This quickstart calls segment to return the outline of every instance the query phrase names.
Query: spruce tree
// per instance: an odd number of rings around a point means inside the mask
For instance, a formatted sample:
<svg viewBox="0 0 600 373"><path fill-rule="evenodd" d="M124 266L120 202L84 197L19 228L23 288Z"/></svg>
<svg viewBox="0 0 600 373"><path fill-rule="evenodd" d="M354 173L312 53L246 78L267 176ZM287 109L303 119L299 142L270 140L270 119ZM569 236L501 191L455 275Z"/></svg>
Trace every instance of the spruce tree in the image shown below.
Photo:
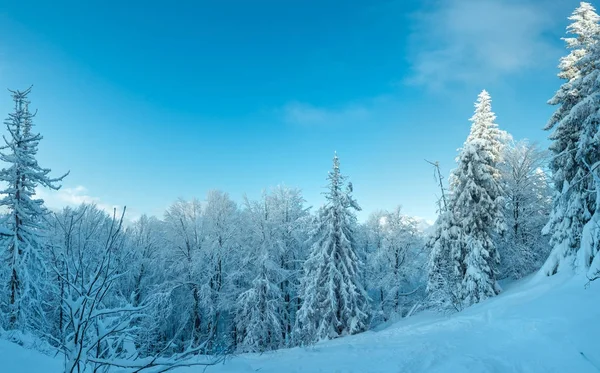
<svg viewBox="0 0 600 373"><path fill-rule="evenodd" d="M499 260L499 256L494 243L494 235L503 233L505 229L503 214L503 199L499 182L500 174L497 164L500 160L503 146L502 139L508 135L500 130L495 122L496 117L491 108L491 98L485 90L479 94L475 107L475 112L470 120L472 124L471 131L457 158L458 167L451 174L450 196L446 210L442 211L428 245L432 249L429 265L428 293L432 302L446 307L450 305L459 310L464 307L498 294L500 290L495 277Z"/></svg>
<svg viewBox="0 0 600 373"><path fill-rule="evenodd" d="M428 267L427 292L429 304L442 310L451 309L458 311L462 308L458 293L460 287L461 279L457 270L459 261L453 257L454 253L460 252L459 246L464 240L461 226L457 222L451 210L443 209L435 223L434 228L426 244L430 252Z"/></svg>
<svg viewBox="0 0 600 373"><path fill-rule="evenodd" d="M594 87L597 73L596 63L598 59L590 54L600 32L598 23L600 18L593 7L588 3L582 2L569 18L572 22L566 30L574 37L564 38L571 53L561 59L559 77L566 81L548 103L559 106L544 129L552 131L550 138L553 142L550 147L553 156L550 164L555 192L554 204L549 221L543 232L552 234L550 242L553 249L541 272L547 275L555 274L563 265L572 266L576 254L580 247L583 227L590 219L595 207L596 199L590 167L595 161L594 153L596 125L592 117L598 105Z"/></svg>
<svg viewBox="0 0 600 373"><path fill-rule="evenodd" d="M313 233L313 243L310 254L305 263L300 295L303 302L297 316L296 329L296 340L298 344L306 344L325 339L331 339L360 332L366 330L369 317L367 295L360 277L362 264L358 255L354 234L356 218L352 210L361 210L351 195L352 189L351 184L345 184L346 178L340 173L339 160L336 154L333 160L333 169L328 175L329 185L326 194L326 205L320 209L318 223Z"/></svg>
<svg viewBox="0 0 600 373"><path fill-rule="evenodd" d="M587 44L587 53L575 64L579 71L579 76L573 81L573 85L578 87L581 99L570 111L568 117L574 118L580 122L581 128L576 156L583 164L587 172L584 186L588 186L585 192L592 215L582 229L580 248L577 252L575 266L578 271L589 271L588 275L596 276L600 269L600 211L600 71L598 64L600 60L600 27L598 23L600 17L594 12L594 17L588 16L593 19L586 24L591 40ZM595 10L588 4L588 14Z"/></svg>
<svg viewBox="0 0 600 373"><path fill-rule="evenodd" d="M40 311L40 302L42 295L42 286L47 282L42 278L45 273L43 266L45 254L45 249L41 238L44 234L43 218L46 213L42 199L35 199L35 188L41 186L56 190L60 188L58 184L66 175L54 179L49 177L50 170L39 166L36 158L39 142L43 136L32 132L34 114L30 113L27 95L31 92L31 88L24 91L11 91L14 102L14 112L4 121L9 134L3 138L6 145L0 148L0 159L10 166L0 170L0 179L9 185L1 192L4 196L0 201L0 206L4 206L8 211L4 224L7 228L9 236L5 243L5 265L8 270L7 287L7 299L3 300L3 312L8 316L7 327L11 329L24 326L25 322L36 318L31 315Z"/></svg>
<svg viewBox="0 0 600 373"><path fill-rule="evenodd" d="M501 175L497 166L502 152L501 134L495 121L496 117L491 108L491 98L485 90L480 93L475 106L475 112L471 120L472 124L471 131L457 159L458 165L452 176L452 208L464 234L464 240L453 255L458 264L455 268L462 280L459 296L467 306L498 294L500 290L495 278L499 257L494 241L494 233L504 233L505 227L503 215L503 199L499 181Z"/></svg>

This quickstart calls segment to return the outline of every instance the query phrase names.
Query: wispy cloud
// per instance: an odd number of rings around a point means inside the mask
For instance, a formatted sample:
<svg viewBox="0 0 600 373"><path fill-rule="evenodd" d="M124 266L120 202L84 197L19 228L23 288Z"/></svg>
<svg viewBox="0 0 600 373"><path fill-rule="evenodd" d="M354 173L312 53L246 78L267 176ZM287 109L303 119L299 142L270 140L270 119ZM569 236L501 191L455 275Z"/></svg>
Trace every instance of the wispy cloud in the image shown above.
<svg viewBox="0 0 600 373"><path fill-rule="evenodd" d="M314 106L310 104L298 102L289 102L282 110L284 122L288 124L307 126L333 126L368 121L371 115L370 110L366 105L352 104L337 108L327 108Z"/></svg>
<svg viewBox="0 0 600 373"><path fill-rule="evenodd" d="M450 83L463 82L486 82L552 61L554 65L559 52L555 36L549 37L549 33L555 33L560 20L569 16L565 13L563 18L556 15L558 9L545 1L519 0L436 0L426 11L416 14L410 41L413 49L412 60L412 73L407 82L423 85L433 88L441 88Z"/></svg>
<svg viewBox="0 0 600 373"><path fill-rule="evenodd" d="M46 207L52 210L59 210L67 206L75 207L85 203L86 204L95 204L98 208L103 210L112 215L114 207L118 210L123 206L108 204L100 200L100 198L90 195L88 189L81 185L70 188L66 187L62 188L57 191L44 189L45 188L36 188L36 198L40 198L43 199ZM129 216L130 220L133 217Z"/></svg>

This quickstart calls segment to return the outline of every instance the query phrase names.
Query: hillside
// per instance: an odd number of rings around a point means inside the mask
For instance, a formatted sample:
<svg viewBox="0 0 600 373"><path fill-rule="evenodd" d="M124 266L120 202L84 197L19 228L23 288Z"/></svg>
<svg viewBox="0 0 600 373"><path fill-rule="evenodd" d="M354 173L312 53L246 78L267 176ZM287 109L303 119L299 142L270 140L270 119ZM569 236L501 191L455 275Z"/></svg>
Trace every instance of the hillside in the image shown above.
<svg viewBox="0 0 600 373"><path fill-rule="evenodd" d="M379 330L318 344L310 348L297 348L256 355L250 354L231 357L225 364L207 368L208 373L234 373L257 372L266 373L295 372L299 373L322 372L342 373L389 372L559 372L600 373L600 357L598 337L600 333L600 283L593 283L585 289L586 279L579 277L569 278L563 275L550 278L530 278L507 286L504 292L496 298L474 306L458 314L444 316L422 313ZM0 342L0 359L4 371L13 373L60 372L60 359L50 358L7 342ZM202 372L204 368L184 368L174 371L180 373Z"/></svg>

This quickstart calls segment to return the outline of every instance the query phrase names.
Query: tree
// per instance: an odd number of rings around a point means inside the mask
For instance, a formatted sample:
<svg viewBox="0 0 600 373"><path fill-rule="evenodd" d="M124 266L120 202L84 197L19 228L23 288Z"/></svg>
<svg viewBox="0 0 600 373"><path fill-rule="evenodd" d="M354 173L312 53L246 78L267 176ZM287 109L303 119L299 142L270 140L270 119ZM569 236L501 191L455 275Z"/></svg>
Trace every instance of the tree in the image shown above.
<svg viewBox="0 0 600 373"><path fill-rule="evenodd" d="M204 221L202 214L202 207L201 202L195 199L191 201L179 200L169 208L164 218L168 228L168 239L170 243L170 251L166 260L169 267L169 284L173 309L173 316L175 320L171 320L171 329L167 335L172 336L179 331L178 325L187 325L185 330L190 332L188 336L181 335L181 344L187 343L190 339L193 346L198 346L201 340L205 340L208 335L204 335L205 320L203 320L203 308L207 299L202 292L202 285L207 283L202 263L203 247L205 242Z"/></svg>
<svg viewBox="0 0 600 373"><path fill-rule="evenodd" d="M401 208L397 207L393 212L387 212L379 218L379 223L382 234L382 243L379 247L370 257L369 263L372 286L377 289L375 301L378 305L374 308L381 312L384 322L394 314L402 316L405 312L404 306L415 300L409 297L416 295L421 287L420 268L422 258L418 254L418 248L422 248L422 240L417 228L417 223L415 219L402 214ZM410 301L405 301L408 297Z"/></svg>
<svg viewBox="0 0 600 373"><path fill-rule="evenodd" d="M283 341L287 346L291 341L291 336L297 310L300 306L298 294L299 280L299 275L301 271L301 264L306 258L307 227L309 223L309 217L308 209L304 205L305 201L299 189L282 186L278 186L271 191L267 198L271 212L269 216L274 227L273 236L275 247L275 258L285 277L279 284L283 300L281 320L282 325Z"/></svg>
<svg viewBox="0 0 600 373"><path fill-rule="evenodd" d="M328 190L325 194L326 204L319 211L319 223L312 235L313 243L310 254L305 263L300 295L303 303L297 315L296 328L296 339L299 344L308 344L318 340L335 338L364 331L368 325L368 311L367 296L360 277L362 263L357 255L354 234L356 219L351 209L360 210L359 206L351 196L352 188L350 183L345 187L345 177L340 173L339 160L336 154L333 159L333 168L328 177L329 183Z"/></svg>
<svg viewBox="0 0 600 373"><path fill-rule="evenodd" d="M459 296L467 306L498 294L500 289L496 281L496 275L499 256L494 243L494 233L501 234L505 231L502 190L499 183L500 172L497 166L500 160L503 146L501 141L502 135L495 122L496 116L491 110L491 98L485 90L479 94L475 107L475 112L471 120L472 124L471 131L457 159L458 167L452 173L453 198L452 207L464 234L465 241L460 244L460 250L452 254L458 261L457 271L462 279L461 289Z"/></svg>
<svg viewBox="0 0 600 373"><path fill-rule="evenodd" d="M57 219L57 229L62 230L64 241L59 239L55 246L62 265L52 267L53 271L63 282L65 286L61 290L61 307L64 320L59 338L50 337L64 356L64 373L108 372L111 367L121 368L122 372L164 372L179 367L197 365L212 365L217 361L190 361L189 358L201 351L204 345L195 346L189 345L182 353L165 355L167 350L174 341L169 341L163 349L154 356L145 357L140 355L132 342L138 333L138 321L153 316L146 312L152 307L146 301L138 305L131 304L129 299L117 291L121 281L127 278L129 260L135 255L124 250L125 237L122 227L125 211L118 217L115 210L111 219L107 214L93 206L83 206L75 211L68 210Z"/></svg>
<svg viewBox="0 0 600 373"><path fill-rule="evenodd" d="M35 188L39 186L56 190L60 188L58 184L67 174L57 178L49 178L50 169L39 167L36 157L41 135L32 132L34 115L29 110L29 102L26 96L31 92L31 88L24 91L11 91L15 106L5 123L9 136L3 138L6 145L1 148L0 159L10 166L0 170L0 179L9 185L1 192L4 196L0 201L0 205L8 209L6 219L3 223L8 231L2 233L7 236L4 259L7 276L6 282L7 296L2 303L3 313L8 316L6 326L11 329L23 327L27 320L36 320L43 314L39 300L43 297L44 287L47 282L44 278L47 273L44 266L46 253L42 238L44 234L43 218L47 213L43 205L43 200L35 198Z"/></svg>
<svg viewBox="0 0 600 373"><path fill-rule="evenodd" d="M452 309L459 312L462 308L462 303L459 293L461 281L459 261L460 258L456 258L453 254L461 252L461 245L465 239L461 225L457 222L452 210L444 209L440 213L434 225L434 228L426 244L426 248L430 251L429 260L427 266L428 277L426 290L429 304L434 307L443 310Z"/></svg>
<svg viewBox="0 0 600 373"><path fill-rule="evenodd" d="M236 284L239 280L240 272L237 267L239 256L239 246L240 218L237 204L224 192L214 190L208 192L204 214L204 228L206 235L205 250L203 264L208 282L202 286L206 289L201 293L208 294L207 306L204 312L208 322L208 334L216 340L229 335L231 331L229 325L222 325L223 321L232 320L236 300L240 293L240 289ZM223 341L228 344L231 341Z"/></svg>
<svg viewBox="0 0 600 373"><path fill-rule="evenodd" d="M278 261L278 244L275 238L275 225L272 218L272 207L266 194L264 192L261 201L250 202L246 198L246 214L248 218L249 230L247 235L248 239L246 245L249 256L246 260L250 268L249 274L254 277L250 280L249 289L245 291L239 296L236 308L236 326L238 349L244 352L260 352L281 347L283 342L283 327L281 319L284 302L280 286L287 274Z"/></svg>
<svg viewBox="0 0 600 373"><path fill-rule="evenodd" d="M139 219L134 222L123 232L124 238L124 252L121 256L126 256L127 261L126 265L127 270L123 277L115 285L115 290L120 294L134 307L145 306L144 312L150 317L134 320L135 327L135 347L140 356L146 356L160 353L167 341L165 335L165 310L169 309L168 299L165 295L168 291L168 276L164 269L164 248L168 246L168 242L165 238L165 223L153 216L142 215ZM121 263L125 258L117 258Z"/></svg>
<svg viewBox="0 0 600 373"><path fill-rule="evenodd" d="M597 108L594 95L590 96L590 85L594 80L596 58L589 53L597 40L600 30L598 23L600 18L589 3L582 2L569 19L573 22L566 28L573 37L565 38L570 54L561 59L559 77L565 81L548 104L559 106L550 119L545 129L554 131L550 134L552 158L550 165L555 192L554 202L549 221L544 230L546 234L552 232L550 243L553 249L542 269L543 274L553 275L563 267L572 267L577 252L581 246L581 238L584 225L590 220L596 202L592 177L588 165L584 161L591 161L590 152L595 146L589 140L593 141L594 137L593 119L586 126L585 121Z"/></svg>
<svg viewBox="0 0 600 373"><path fill-rule="evenodd" d="M505 147L502 164L500 168L502 175L502 187L505 201L504 214L507 225L507 230L504 236L498 241L501 259L500 272L501 278L508 277L518 279L539 269L547 257L549 245L548 239L542 236L541 232L548 219L552 202L549 184L543 168L547 163L547 152L540 150L538 146L524 141L512 143Z"/></svg>
<svg viewBox="0 0 600 373"><path fill-rule="evenodd" d="M491 98L484 89L479 95L475 107L475 112L471 119L472 124L470 133L457 158L458 167L451 174L450 195L446 211L441 214L428 245L432 250L429 265L428 292L430 297L437 298L436 303L452 304L457 310L498 294L500 289L496 281L497 266L499 262L499 256L494 242L495 234L502 234L505 230L502 190L499 183L500 172L497 166L501 159L503 143L509 136L498 129L495 115L491 109Z"/></svg>

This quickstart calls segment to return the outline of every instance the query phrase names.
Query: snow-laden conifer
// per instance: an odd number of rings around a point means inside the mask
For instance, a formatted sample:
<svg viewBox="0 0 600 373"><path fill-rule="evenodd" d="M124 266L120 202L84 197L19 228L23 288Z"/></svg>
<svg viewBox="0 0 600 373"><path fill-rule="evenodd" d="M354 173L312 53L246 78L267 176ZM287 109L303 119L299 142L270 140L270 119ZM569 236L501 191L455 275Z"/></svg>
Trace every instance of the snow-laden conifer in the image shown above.
<svg viewBox="0 0 600 373"><path fill-rule="evenodd" d="M500 172L498 168L503 146L501 139L503 135L495 122L496 117L491 108L491 98L485 90L479 94L475 107L475 112L471 120L472 124L471 131L457 158L458 166L452 173L452 198L451 207L464 235L464 241L453 254L459 265L454 269L462 279L459 295L463 302L467 306L498 294L500 289L496 281L496 275L499 256L494 241L494 233L504 233L505 227L503 212L503 198L499 182Z"/></svg>
<svg viewBox="0 0 600 373"><path fill-rule="evenodd" d="M339 158L335 155L333 161L333 168L328 177L329 182L325 206L319 210L318 224L313 234L313 244L309 257L305 263L300 295L303 302L297 316L296 339L299 344L311 343L318 340L335 338L364 331L368 325L368 311L367 296L360 277L362 264L357 254L354 233L356 218L351 209L360 210L359 206L351 196L352 186L345 183L346 178L340 173Z"/></svg>
<svg viewBox="0 0 600 373"><path fill-rule="evenodd" d="M563 266L572 267L575 256L580 247L583 227L590 219L595 207L595 196L593 182L588 163L595 157L588 157L595 147L594 132L592 116L597 108L597 97L589 95L594 91L597 58L590 55L600 33L599 22L600 18L591 4L582 2L569 19L573 22L566 28L572 36L564 39L571 53L561 59L559 77L565 81L549 103L558 107L545 129L552 130L550 138L553 142L550 147L552 158L550 165L555 191L554 203L549 222L543 231L551 236L552 251L541 271L547 275L553 275Z"/></svg>
<svg viewBox="0 0 600 373"><path fill-rule="evenodd" d="M42 199L35 199L35 188L45 187L55 190L61 188L58 184L66 175L53 179L49 176L50 170L39 166L36 157L39 143L43 136L33 132L33 119L35 115L29 109L30 102L27 97L32 88L24 91L11 91L15 109L4 122L8 133L4 137L5 145L0 150L0 159L8 165L0 171L0 179L6 183L8 187L0 192L4 196L0 201L0 206L4 206L8 211L4 225L7 231L3 232L7 238L3 243L5 276L5 297L2 301L3 314L8 316L5 321L8 328L24 327L25 321L32 321L41 317L40 301L43 291L42 287L49 284L44 277L47 272L44 268L45 258L45 251L43 218L46 214Z"/></svg>

